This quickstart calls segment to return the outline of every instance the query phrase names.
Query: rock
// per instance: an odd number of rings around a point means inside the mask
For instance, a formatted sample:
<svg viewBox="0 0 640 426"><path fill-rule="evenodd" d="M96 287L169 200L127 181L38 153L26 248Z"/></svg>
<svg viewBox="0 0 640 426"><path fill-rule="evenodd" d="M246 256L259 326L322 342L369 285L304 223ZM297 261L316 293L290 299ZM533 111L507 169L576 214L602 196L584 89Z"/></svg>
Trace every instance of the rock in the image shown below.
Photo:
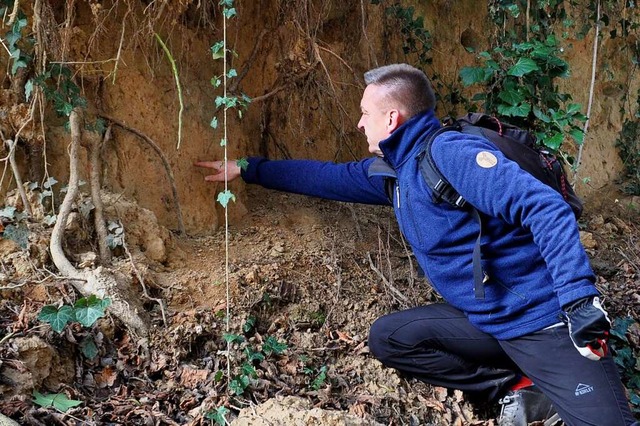
<svg viewBox="0 0 640 426"><path fill-rule="evenodd" d="M333 426L383 426L372 419L364 419L349 413L315 408L310 401L298 397L288 396L272 398L257 406L244 409L240 412L238 418L230 423L234 426L279 426L302 425Z"/></svg>
<svg viewBox="0 0 640 426"><path fill-rule="evenodd" d="M592 233L584 231L580 231L580 240L583 245L586 249L595 249L599 246L597 242L594 238Z"/></svg>
<svg viewBox="0 0 640 426"><path fill-rule="evenodd" d="M20 426L19 423L16 422L8 417L4 416L5 415L0 414L0 426Z"/></svg>

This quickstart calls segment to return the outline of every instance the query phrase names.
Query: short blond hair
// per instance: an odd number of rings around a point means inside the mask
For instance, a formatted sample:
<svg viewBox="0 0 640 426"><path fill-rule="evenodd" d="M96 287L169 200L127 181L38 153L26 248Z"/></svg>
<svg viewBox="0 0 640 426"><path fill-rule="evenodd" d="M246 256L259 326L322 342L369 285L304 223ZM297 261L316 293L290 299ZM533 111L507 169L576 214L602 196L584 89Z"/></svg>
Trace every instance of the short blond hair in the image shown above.
<svg viewBox="0 0 640 426"><path fill-rule="evenodd" d="M432 86L424 72L414 67L407 64L392 64L373 69L368 71L364 75L364 80L367 85L374 85L382 87L386 89L386 96L391 101L403 106L409 118L430 109L434 109L436 100Z"/></svg>

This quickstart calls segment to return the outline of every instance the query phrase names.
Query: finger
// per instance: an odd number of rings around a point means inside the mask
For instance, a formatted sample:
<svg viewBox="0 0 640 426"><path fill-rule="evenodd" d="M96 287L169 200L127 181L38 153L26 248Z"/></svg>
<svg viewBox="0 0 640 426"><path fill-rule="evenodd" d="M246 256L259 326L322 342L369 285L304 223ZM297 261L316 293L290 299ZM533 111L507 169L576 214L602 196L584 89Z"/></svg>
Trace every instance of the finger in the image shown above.
<svg viewBox="0 0 640 426"><path fill-rule="evenodd" d="M214 182L219 182L224 181L224 174L222 173L218 173L220 174L208 175L204 177L205 181Z"/></svg>
<svg viewBox="0 0 640 426"><path fill-rule="evenodd" d="M194 165L198 167L211 168L216 169L220 169L222 165L222 161L196 161L198 162L194 162Z"/></svg>

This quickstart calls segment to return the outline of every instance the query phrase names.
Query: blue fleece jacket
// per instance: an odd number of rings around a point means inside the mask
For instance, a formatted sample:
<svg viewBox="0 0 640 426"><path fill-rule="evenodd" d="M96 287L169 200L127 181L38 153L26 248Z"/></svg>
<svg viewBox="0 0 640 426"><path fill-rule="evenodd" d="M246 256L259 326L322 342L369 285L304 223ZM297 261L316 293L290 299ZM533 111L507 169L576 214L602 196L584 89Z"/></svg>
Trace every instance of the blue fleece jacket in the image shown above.
<svg viewBox="0 0 640 426"><path fill-rule="evenodd" d="M556 191L541 182L508 159L489 141L481 137L453 132L446 132L438 136L432 145L432 156L439 170L459 193L480 212L483 221L482 266L490 279L485 284L485 299L475 299L472 266L472 252L480 227L469 212L455 208L445 203L432 203L431 191L419 172L417 157L427 136L441 126L432 111L427 111L406 122L380 144L385 160L397 175L393 200L393 206L400 228L431 283L448 303L464 312L477 328L500 339L508 339L534 332L558 322L561 306L586 296L599 294L594 285L595 278L580 240L576 221L570 207ZM270 161L263 158L249 158L249 167L241 174L246 183L256 183L268 188L342 201L376 204L389 204L385 190L384 173L368 172L375 158L341 164L307 160L290 160Z"/></svg>

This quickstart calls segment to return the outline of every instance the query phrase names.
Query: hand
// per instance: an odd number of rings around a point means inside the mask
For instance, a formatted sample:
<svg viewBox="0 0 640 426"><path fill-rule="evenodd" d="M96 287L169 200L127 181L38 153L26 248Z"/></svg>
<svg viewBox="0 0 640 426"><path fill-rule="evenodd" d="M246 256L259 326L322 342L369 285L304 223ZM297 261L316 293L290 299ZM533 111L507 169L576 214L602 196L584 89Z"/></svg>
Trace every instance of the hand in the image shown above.
<svg viewBox="0 0 640 426"><path fill-rule="evenodd" d="M598 297L587 297L572 303L564 307L566 320L568 325L570 337L574 345L579 352L588 359L596 361L607 355L607 341L611 324L607 313L603 308Z"/></svg>
<svg viewBox="0 0 640 426"><path fill-rule="evenodd" d="M194 163L195 166L200 167L214 169L216 173L209 175L205 176L205 181L216 182L225 182L225 168L224 170L225 161L198 161ZM226 162L227 168L227 181L231 181L242 175L241 174L241 168L237 164L235 160Z"/></svg>

